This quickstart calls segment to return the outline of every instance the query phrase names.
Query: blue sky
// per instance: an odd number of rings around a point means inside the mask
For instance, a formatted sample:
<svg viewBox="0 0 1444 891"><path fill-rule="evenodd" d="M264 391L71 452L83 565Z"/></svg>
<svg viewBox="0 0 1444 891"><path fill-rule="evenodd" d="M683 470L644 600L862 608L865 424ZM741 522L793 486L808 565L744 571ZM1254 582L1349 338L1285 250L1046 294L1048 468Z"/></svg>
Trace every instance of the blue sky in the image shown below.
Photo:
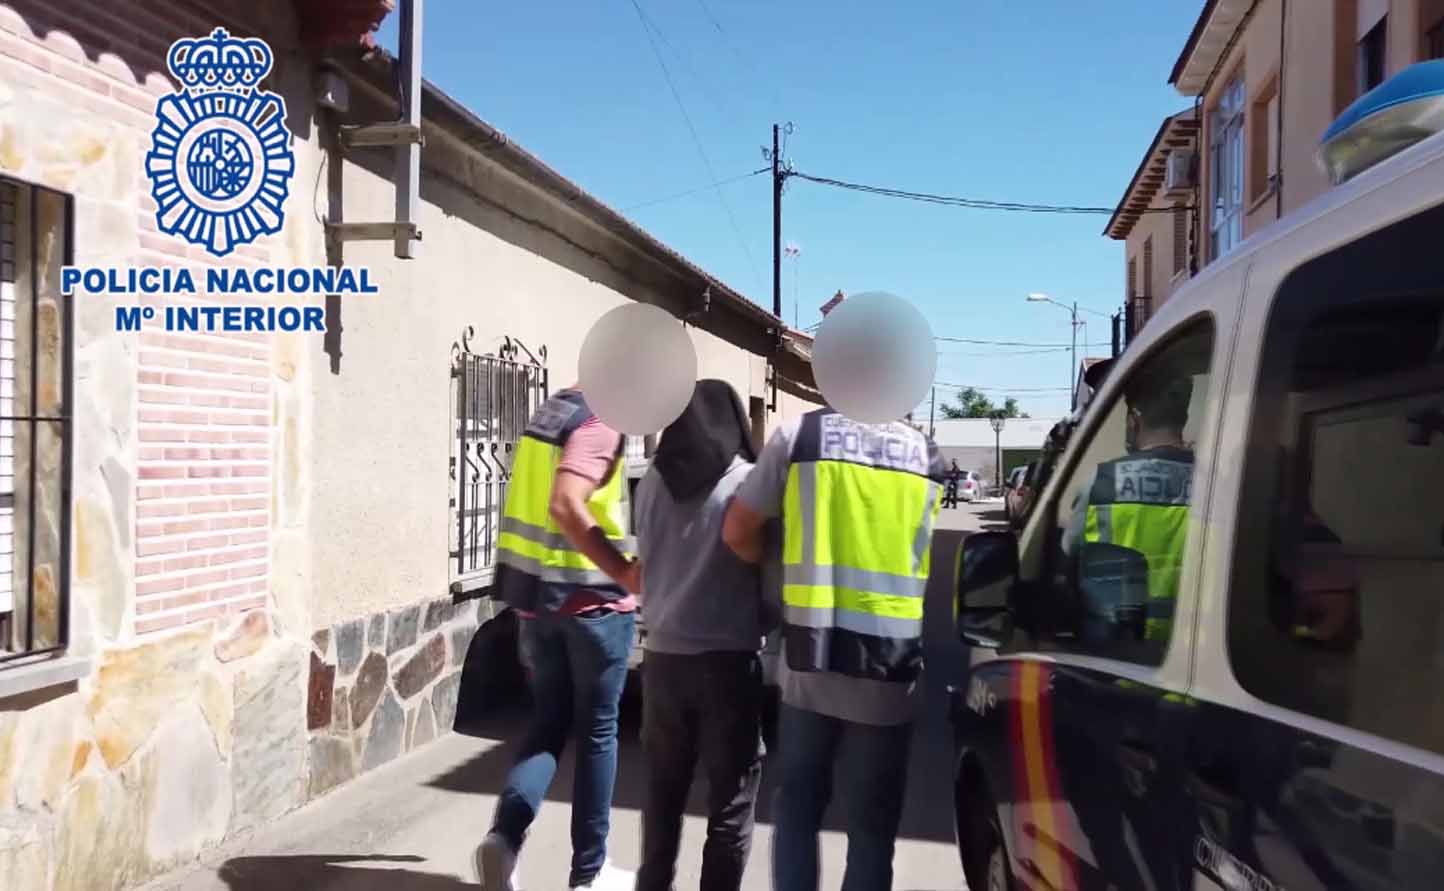
<svg viewBox="0 0 1444 891"><path fill-rule="evenodd" d="M852 0L637 0L697 135L694 140L631 0L534 0L526 5L434 0L426 6L423 75L583 187L750 298L771 307L771 188L766 174L721 186L702 188L759 169L772 122L795 124L785 153L798 171L855 182L993 200L1097 206L1116 205L1161 119L1189 105L1165 81L1202 4L1197 0L1110 0L1106 3L910 0L881 12L882 4ZM784 308L790 323L796 291L803 327L818 321L817 308L836 291L889 290L919 305L940 336L1066 345L1069 315L1059 308L1023 300L1033 290L1106 312L1122 304L1122 245L1101 235L1106 217L1006 213L943 207L849 192L793 179L784 198L784 239L802 247L799 261L783 260ZM1067 409L1067 392L1033 392L1070 383L1069 353L940 343L938 380L994 388L996 398L1011 394L1034 416L1057 416ZM1088 315L1088 340L1102 345L1110 336L1107 319ZM397 18L393 13L380 34L383 45L394 48ZM657 201L702 187L689 197Z"/></svg>

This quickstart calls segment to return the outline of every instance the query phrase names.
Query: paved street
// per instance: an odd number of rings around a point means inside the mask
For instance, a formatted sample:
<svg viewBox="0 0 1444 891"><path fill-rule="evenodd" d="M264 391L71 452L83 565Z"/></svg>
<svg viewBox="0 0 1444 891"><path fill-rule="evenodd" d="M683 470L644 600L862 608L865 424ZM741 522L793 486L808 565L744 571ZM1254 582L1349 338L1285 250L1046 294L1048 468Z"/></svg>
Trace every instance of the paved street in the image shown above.
<svg viewBox="0 0 1444 891"><path fill-rule="evenodd" d="M274 891L281 888L314 891L452 891L472 887L467 857L485 829L511 759L511 748L504 740L515 738L524 718L513 714L493 718L437 741L421 751L375 771L254 834L208 854L201 863L146 887L151 891ZM957 544L965 534L1002 522L1002 507L999 501L944 511L933 553L936 570L929 588L926 630L928 641L927 711L914 745L907 804L895 864L898 891L952 891L965 887L953 840L949 775L950 740L942 708L944 685L962 661L950 630L949 585ZM523 888L546 889L564 888L570 851L568 828L571 763L562 766L522 857ZM644 773L634 713L624 716L622 751L614 806L611 851L614 861L628 869L637 866ZM676 887L696 888L705 821L700 787L693 790ZM744 884L749 890L769 888L768 862L771 840L770 778L765 778L752 857ZM823 888L839 886L846 841L837 813L829 813L823 840Z"/></svg>

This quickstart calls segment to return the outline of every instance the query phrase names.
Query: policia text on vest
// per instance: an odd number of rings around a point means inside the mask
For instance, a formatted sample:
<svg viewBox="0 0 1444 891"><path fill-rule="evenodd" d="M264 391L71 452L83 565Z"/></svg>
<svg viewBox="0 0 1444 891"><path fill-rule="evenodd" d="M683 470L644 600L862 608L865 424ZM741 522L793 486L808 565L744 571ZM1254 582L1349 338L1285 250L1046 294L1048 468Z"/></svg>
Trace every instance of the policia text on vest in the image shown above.
<svg viewBox="0 0 1444 891"><path fill-rule="evenodd" d="M1084 543L1114 544L1140 553L1147 562L1147 601L1144 607L1144 640L1166 642L1170 636L1187 536L1194 459L1191 450L1162 446L1100 464L1088 500L1083 533Z"/></svg>
<svg viewBox="0 0 1444 891"><path fill-rule="evenodd" d="M806 672L822 671L904 684L915 680L921 668L924 595L929 572L932 531L940 504L945 468L935 446L919 432L902 424L863 425L826 410L805 415L793 446L783 502L783 585L785 653L789 669Z"/></svg>

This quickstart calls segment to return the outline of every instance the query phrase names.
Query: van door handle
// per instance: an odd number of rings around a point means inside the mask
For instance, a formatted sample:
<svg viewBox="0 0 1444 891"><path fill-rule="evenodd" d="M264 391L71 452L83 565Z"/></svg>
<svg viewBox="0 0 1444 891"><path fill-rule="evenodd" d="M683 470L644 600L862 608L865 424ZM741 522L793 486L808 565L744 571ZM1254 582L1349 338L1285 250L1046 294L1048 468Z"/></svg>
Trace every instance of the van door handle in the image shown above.
<svg viewBox="0 0 1444 891"><path fill-rule="evenodd" d="M1141 740L1135 739L1126 739L1118 743L1118 748L1123 758L1130 766L1140 769L1151 771L1157 767L1156 751L1152 745Z"/></svg>

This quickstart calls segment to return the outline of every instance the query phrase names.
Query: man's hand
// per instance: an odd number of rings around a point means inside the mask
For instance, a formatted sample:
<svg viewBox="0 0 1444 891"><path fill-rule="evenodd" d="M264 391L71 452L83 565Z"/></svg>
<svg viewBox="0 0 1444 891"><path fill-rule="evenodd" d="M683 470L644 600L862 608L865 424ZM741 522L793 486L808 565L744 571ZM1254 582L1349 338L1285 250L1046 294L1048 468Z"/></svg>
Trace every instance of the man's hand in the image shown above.
<svg viewBox="0 0 1444 891"><path fill-rule="evenodd" d="M765 526L767 518L749 507L738 498L733 497L725 514L722 533L723 540L739 559L751 564L761 564L765 555Z"/></svg>
<svg viewBox="0 0 1444 891"><path fill-rule="evenodd" d="M642 595L642 581L641 564L637 559L631 559L621 577L616 580L632 594L638 596Z"/></svg>
<svg viewBox="0 0 1444 891"><path fill-rule="evenodd" d="M627 560L605 535L586 505L597 486L583 476L563 470L558 472L554 481L549 505L550 515L573 546L616 582L632 590L625 580L637 571L633 562ZM635 574L635 585L640 588L640 576Z"/></svg>

